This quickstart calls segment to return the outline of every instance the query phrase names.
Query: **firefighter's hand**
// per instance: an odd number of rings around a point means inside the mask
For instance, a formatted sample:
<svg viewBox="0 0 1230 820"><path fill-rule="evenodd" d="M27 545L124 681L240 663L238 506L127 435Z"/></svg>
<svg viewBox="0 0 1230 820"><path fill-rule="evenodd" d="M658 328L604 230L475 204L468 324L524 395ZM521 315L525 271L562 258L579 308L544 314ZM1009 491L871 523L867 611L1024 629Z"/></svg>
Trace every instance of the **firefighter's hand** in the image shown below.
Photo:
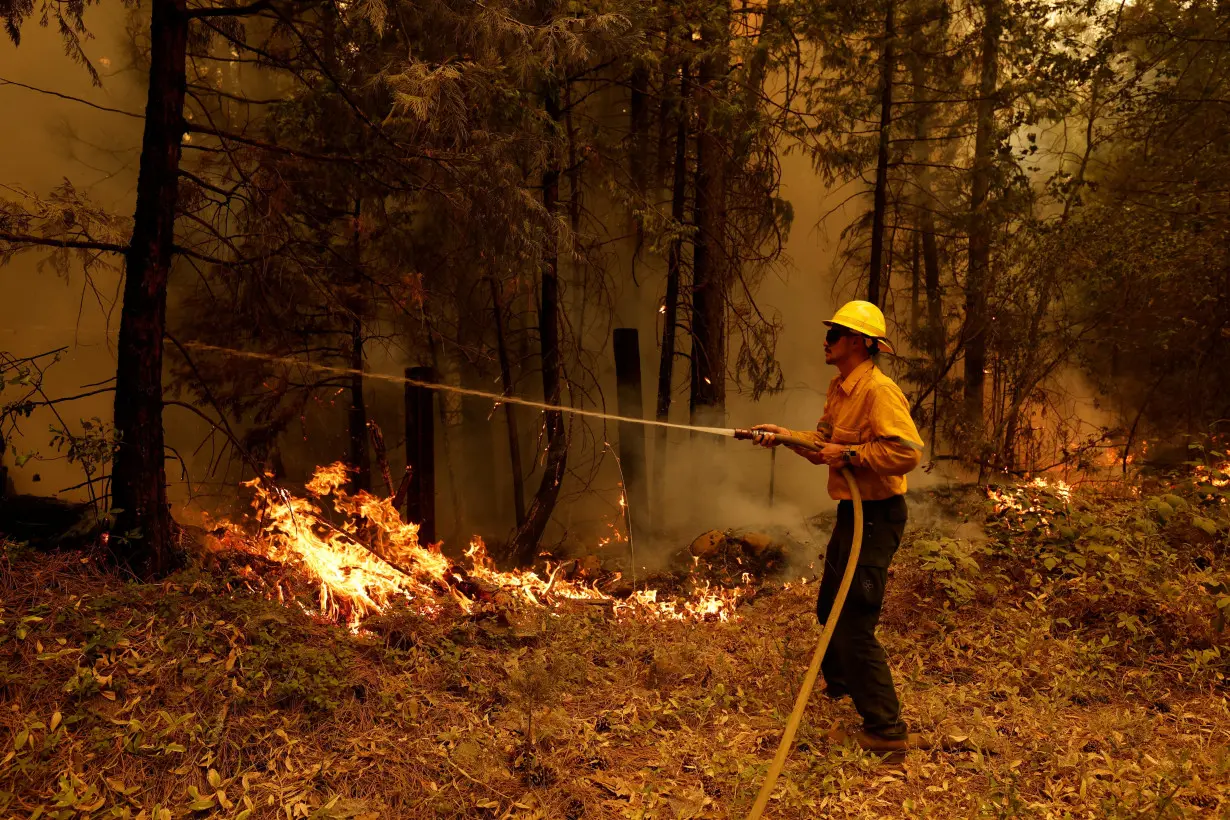
<svg viewBox="0 0 1230 820"><path fill-rule="evenodd" d="M775 435L789 435L791 431L786 428L772 424L762 424L756 425L751 428L754 432L753 443L769 448L777 446L778 442Z"/></svg>
<svg viewBox="0 0 1230 820"><path fill-rule="evenodd" d="M823 463L831 467L838 468L848 466L846 460L844 453L846 448L840 445L832 443L827 443L818 453L819 460Z"/></svg>

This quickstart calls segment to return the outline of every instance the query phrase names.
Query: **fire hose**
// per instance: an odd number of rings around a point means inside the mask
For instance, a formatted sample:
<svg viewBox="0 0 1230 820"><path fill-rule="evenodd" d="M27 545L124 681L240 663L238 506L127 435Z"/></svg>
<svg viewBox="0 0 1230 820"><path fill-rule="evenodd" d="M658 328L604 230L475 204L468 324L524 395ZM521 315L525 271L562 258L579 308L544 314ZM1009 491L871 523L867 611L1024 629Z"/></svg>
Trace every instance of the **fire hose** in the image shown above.
<svg viewBox="0 0 1230 820"><path fill-rule="evenodd" d="M815 684L825 654L833 635L856 569L863 535L863 512L858 487L848 468L842 468L840 472L851 492L854 515L853 538L844 573L828 617L775 754L754 804L748 816L748 820L759 820L762 816L787 758ZM814 451L818 448L811 442L785 435L774 434L774 439L781 444ZM735 430L735 439L753 439L755 434L749 430Z"/></svg>

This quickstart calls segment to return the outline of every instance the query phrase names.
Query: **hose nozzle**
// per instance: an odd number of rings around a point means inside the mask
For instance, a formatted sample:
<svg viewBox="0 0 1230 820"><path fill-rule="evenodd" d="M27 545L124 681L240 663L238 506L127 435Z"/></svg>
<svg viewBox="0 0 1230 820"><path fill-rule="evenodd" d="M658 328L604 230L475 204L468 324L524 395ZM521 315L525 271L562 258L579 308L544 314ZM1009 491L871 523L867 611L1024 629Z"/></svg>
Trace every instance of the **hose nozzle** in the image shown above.
<svg viewBox="0 0 1230 820"><path fill-rule="evenodd" d="M813 442L801 439L791 435L776 433L764 433L760 431L744 428L736 428L732 431L736 440L749 440L759 443L762 437L769 438L772 442L804 450L813 451L819 449Z"/></svg>

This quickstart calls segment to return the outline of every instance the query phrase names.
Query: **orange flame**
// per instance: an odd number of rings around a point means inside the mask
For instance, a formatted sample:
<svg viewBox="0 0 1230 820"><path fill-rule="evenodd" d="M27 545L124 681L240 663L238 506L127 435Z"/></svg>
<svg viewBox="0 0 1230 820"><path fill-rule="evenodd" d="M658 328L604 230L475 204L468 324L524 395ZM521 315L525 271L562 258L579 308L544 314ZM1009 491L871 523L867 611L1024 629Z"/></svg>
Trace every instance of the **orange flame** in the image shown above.
<svg viewBox="0 0 1230 820"><path fill-rule="evenodd" d="M314 499L300 498L257 478L244 484L255 492L253 503L260 532L253 536L242 526L224 521L228 546L302 569L318 586L318 614L358 629L365 617L383 611L400 599L427 615L438 615L449 600L467 615L499 605L552 607L571 602L607 606L616 616L647 617L668 620L736 620L735 608L747 590L705 586L688 598L660 598L657 590L636 590L626 599L614 598L591 584L561 578L562 565L547 565L545 578L530 570L503 572L495 567L481 538L473 538L460 564L441 553L439 544L424 546L418 542L419 525L404 522L390 500L361 491L351 496L344 488L348 478L345 465L340 463L318 468L305 489ZM317 504L331 496L334 511L340 515L342 524L332 524Z"/></svg>

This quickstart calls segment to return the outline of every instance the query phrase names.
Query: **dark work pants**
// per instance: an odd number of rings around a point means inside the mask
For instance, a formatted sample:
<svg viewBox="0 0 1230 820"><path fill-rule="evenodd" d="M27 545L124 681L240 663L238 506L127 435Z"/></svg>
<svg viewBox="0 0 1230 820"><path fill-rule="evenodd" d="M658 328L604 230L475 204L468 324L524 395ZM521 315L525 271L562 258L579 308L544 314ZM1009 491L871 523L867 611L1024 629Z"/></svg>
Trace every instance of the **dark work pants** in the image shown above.
<svg viewBox="0 0 1230 820"><path fill-rule="evenodd" d="M889 565L900 543L908 515L904 496L898 495L888 499L863 502L864 522L863 540L855 573L832 639L822 663L822 669L830 694L848 693L864 722L864 730L886 738L899 739L907 736L906 726L900 719L900 707L884 651L874 634L880 618ZM848 561L854 533L854 511L852 501L840 501L837 521L826 552L817 605L817 617L822 624L827 621Z"/></svg>

